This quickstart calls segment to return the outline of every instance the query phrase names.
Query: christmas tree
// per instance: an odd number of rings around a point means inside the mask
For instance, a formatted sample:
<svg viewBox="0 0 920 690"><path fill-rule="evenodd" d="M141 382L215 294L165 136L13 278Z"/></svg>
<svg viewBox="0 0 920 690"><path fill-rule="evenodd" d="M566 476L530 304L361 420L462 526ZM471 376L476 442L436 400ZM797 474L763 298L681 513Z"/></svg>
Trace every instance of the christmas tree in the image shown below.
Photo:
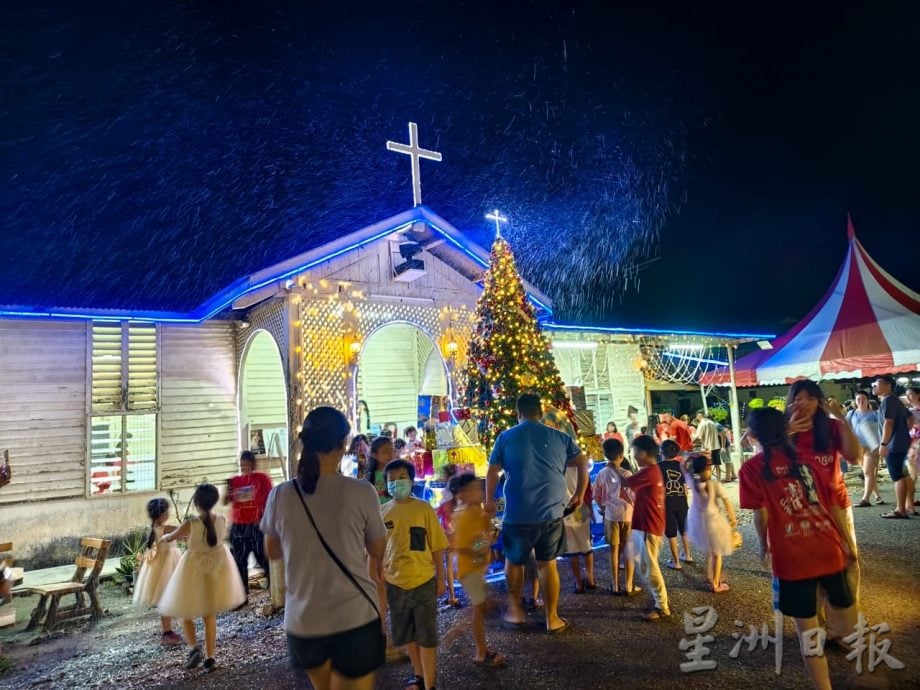
<svg viewBox="0 0 920 690"><path fill-rule="evenodd" d="M476 328L468 349L465 403L478 422L479 440L488 450L498 433L517 424L516 402L519 395L526 392L537 393L541 398L544 408L552 407L564 414L575 428L574 413L547 340L538 324L533 306L528 300L509 245L503 238L498 237L492 245L490 267L484 278L484 289L478 301Z"/></svg>

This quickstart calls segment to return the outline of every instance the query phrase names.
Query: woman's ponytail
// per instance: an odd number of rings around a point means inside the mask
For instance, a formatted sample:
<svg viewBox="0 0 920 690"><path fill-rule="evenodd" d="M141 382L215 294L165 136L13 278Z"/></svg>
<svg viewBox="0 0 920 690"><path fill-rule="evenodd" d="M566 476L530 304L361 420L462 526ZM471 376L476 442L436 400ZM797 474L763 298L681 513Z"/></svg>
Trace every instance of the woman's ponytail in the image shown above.
<svg viewBox="0 0 920 690"><path fill-rule="evenodd" d="M209 511L204 513L204 514L202 519L206 530L206 538L209 546L213 547L217 545L218 541L216 529L215 529L213 517Z"/></svg>
<svg viewBox="0 0 920 690"><path fill-rule="evenodd" d="M315 492L320 474L319 453L328 453L338 448L343 448L350 431L350 424L341 412L331 407L318 407L311 411L305 419L299 437L302 443L302 450L297 472L298 481L304 493L311 494Z"/></svg>

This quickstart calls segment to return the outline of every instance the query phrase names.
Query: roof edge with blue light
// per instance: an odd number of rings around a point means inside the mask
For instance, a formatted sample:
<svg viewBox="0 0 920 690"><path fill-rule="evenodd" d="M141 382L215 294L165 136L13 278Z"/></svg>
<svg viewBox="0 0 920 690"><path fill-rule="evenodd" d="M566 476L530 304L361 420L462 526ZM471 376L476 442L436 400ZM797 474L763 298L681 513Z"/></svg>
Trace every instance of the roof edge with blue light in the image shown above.
<svg viewBox="0 0 920 690"><path fill-rule="evenodd" d="M284 280L395 233L410 229L416 223L421 222L443 237L448 243L484 269L489 268L489 253L478 245L467 240L464 234L425 206L419 206L314 248L292 258L256 272L232 283L189 312L36 306L0 305L0 319L33 319L115 321L131 320L140 322L197 324L212 318L241 298L274 283ZM552 302L547 296L524 280L524 286L530 300L548 315L552 316Z"/></svg>
<svg viewBox="0 0 920 690"><path fill-rule="evenodd" d="M541 325L544 329L552 331L590 333L613 335L617 334L626 336L631 335L708 337L735 340L757 341L762 340L772 340L776 338L776 334L750 333L736 333L717 331L707 331L668 329L623 327L577 325L551 322L542 322Z"/></svg>

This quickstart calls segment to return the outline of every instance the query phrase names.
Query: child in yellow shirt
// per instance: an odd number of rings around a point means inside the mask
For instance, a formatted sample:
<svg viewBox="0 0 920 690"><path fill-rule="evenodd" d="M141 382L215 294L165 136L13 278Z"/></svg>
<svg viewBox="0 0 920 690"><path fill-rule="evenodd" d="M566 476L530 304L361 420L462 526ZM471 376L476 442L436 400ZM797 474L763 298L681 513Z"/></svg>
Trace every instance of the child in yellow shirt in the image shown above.
<svg viewBox="0 0 920 690"><path fill-rule="evenodd" d="M433 690L436 681L437 625L437 599L445 593L444 551L449 544L434 510L427 502L412 496L414 465L404 460L393 460L386 465L385 472L388 494L394 498L380 508L387 531L386 547L382 566L390 615L392 644L396 646L406 645L414 673L405 687L421 690Z"/></svg>
<svg viewBox="0 0 920 690"><path fill-rule="evenodd" d="M466 472L451 480L449 489L457 499L458 505L453 514L453 548L457 554L457 570L462 587L471 603L471 623L476 652L474 659L476 665L491 668L505 667L507 662L504 656L487 648L484 622L487 591L485 578L495 534L491 520L482 507L484 492L483 481Z"/></svg>

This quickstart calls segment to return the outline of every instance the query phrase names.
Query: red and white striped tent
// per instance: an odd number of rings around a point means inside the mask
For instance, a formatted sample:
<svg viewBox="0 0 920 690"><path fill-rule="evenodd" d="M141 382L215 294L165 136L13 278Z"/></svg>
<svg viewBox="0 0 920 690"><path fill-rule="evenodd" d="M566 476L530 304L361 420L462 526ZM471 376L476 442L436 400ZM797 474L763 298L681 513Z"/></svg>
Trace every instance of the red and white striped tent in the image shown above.
<svg viewBox="0 0 920 690"><path fill-rule="evenodd" d="M852 223L848 218L849 249L842 266L831 287L810 313L789 331L772 342L773 349L755 352L735 362L736 386L788 384L797 379L807 378L815 380L871 377L885 373L920 371L920 296L896 280L875 262L856 238ZM730 383L729 368L720 368L703 375L699 382L704 385Z"/></svg>

